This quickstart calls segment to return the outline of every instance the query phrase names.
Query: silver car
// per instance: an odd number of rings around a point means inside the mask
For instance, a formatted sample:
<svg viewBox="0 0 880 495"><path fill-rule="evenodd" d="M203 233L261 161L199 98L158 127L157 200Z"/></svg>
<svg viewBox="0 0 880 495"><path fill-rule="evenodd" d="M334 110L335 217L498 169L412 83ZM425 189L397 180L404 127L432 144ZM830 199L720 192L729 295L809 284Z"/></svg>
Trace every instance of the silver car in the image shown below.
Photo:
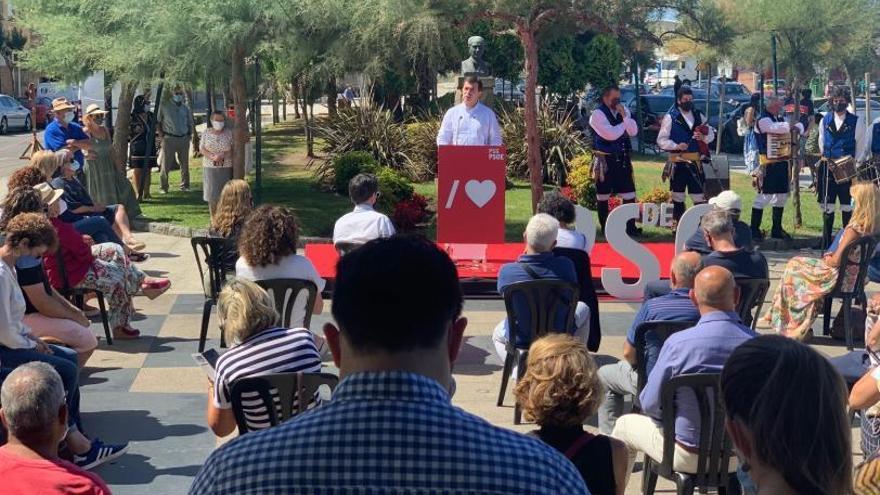
<svg viewBox="0 0 880 495"><path fill-rule="evenodd" d="M32 125L31 118L31 112L23 106L15 99L6 95L0 95L0 134L6 134L12 128L18 128L26 130L30 130Z"/></svg>

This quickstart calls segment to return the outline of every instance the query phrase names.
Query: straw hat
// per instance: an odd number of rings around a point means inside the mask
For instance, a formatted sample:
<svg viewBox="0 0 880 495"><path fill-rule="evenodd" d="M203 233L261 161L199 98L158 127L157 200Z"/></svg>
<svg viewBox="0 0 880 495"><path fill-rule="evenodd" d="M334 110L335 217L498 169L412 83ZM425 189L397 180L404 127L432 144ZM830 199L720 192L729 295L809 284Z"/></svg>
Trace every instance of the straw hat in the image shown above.
<svg viewBox="0 0 880 495"><path fill-rule="evenodd" d="M44 204L51 205L58 201L63 195L63 190L53 188L50 184L43 182L33 187L40 195Z"/></svg>
<svg viewBox="0 0 880 495"><path fill-rule="evenodd" d="M102 109L99 105L95 104L91 104L86 108L85 115L102 115L108 113L108 112Z"/></svg>
<svg viewBox="0 0 880 495"><path fill-rule="evenodd" d="M52 108L53 112L72 110L76 107L70 103L66 97L59 97L52 100Z"/></svg>

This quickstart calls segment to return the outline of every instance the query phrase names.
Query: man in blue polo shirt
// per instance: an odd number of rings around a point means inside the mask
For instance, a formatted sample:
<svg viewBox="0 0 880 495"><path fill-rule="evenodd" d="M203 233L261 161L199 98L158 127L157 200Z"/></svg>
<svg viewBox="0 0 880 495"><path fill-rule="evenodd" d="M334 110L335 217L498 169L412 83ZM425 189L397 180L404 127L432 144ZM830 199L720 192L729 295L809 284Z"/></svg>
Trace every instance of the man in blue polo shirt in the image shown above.
<svg viewBox="0 0 880 495"><path fill-rule="evenodd" d="M672 290L667 294L647 300L636 315L624 341L623 355L624 359L612 364L602 366L598 372L600 381L606 389L606 398L599 410L599 427L603 434L610 434L618 417L622 414L625 396L629 395L634 396L637 392L637 376L636 372L637 358L635 346L635 331L643 323L649 321L689 321L696 322L700 317L698 310L690 298L690 291L693 287L696 275L702 268L701 256L698 252L687 251L680 254L674 259L670 270ZM647 352L649 366L645 369L649 372L660 351L659 343L648 340Z"/></svg>
<svg viewBox="0 0 880 495"><path fill-rule="evenodd" d="M74 122L75 114L75 107L64 97L59 97L52 101L54 120L45 127L43 148L52 151L57 151L63 148L69 148L74 151L74 167L78 174L83 171L84 160L83 149L87 149L89 144L89 138L84 132L81 126Z"/></svg>

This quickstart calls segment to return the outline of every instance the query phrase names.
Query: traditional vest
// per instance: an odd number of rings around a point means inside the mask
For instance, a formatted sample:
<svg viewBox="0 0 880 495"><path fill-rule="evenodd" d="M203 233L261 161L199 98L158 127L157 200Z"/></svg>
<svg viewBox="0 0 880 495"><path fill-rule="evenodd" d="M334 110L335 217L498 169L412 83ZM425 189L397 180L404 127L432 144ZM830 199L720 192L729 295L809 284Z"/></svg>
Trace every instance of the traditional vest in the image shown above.
<svg viewBox="0 0 880 495"><path fill-rule="evenodd" d="M611 141L602 138L594 129L593 136L593 149L608 154L618 154L631 149L631 142L628 134L625 131L617 140ZM606 117L610 125L615 126L620 124L625 120L625 115L616 115L603 103L598 106L598 110L602 112Z"/></svg>
<svg viewBox="0 0 880 495"><path fill-rule="evenodd" d="M691 128L684 118L677 106L670 110L668 114L672 121L670 133L670 139L677 144L688 143L688 148L686 152L695 153L699 152L699 142L693 138L694 129L702 124L702 116L698 109L694 108L692 112L694 120L694 124Z"/></svg>
<svg viewBox="0 0 880 495"><path fill-rule="evenodd" d="M858 117L851 113L847 112L840 130L835 128L834 112L829 111L823 119L824 126L823 143L823 157L834 159L849 155L854 157L856 150L856 128Z"/></svg>
<svg viewBox="0 0 880 495"><path fill-rule="evenodd" d="M876 123L872 125L872 142L871 151L872 155L876 158L880 158L880 123Z"/></svg>

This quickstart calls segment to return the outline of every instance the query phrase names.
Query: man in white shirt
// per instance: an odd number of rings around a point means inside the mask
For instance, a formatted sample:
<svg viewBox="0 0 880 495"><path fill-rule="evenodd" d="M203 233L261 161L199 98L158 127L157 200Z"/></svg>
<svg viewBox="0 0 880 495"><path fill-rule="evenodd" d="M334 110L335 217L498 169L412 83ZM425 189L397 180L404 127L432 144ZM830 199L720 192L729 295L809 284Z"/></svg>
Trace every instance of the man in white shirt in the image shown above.
<svg viewBox="0 0 880 495"><path fill-rule="evenodd" d="M477 76L469 76L464 78L462 89L462 103L450 108L444 116L437 138L438 146L448 145L465 146L502 146L502 133L495 114L492 110L480 102L482 91L482 83Z"/></svg>
<svg viewBox="0 0 880 495"><path fill-rule="evenodd" d="M379 187L378 180L375 175L361 173L351 179L349 183L349 195L355 206L353 211L340 217L335 224L333 238L334 246L340 243L355 244L363 244L373 239L390 237L395 234L395 229L390 219L385 215L374 210L374 206L379 196Z"/></svg>
<svg viewBox="0 0 880 495"><path fill-rule="evenodd" d="M866 124L863 118L846 110L851 99L846 87L835 88L829 101L831 109L820 122L818 143L822 158L817 173L817 192L818 200L823 211L823 249L831 244L836 202L839 201L843 228L847 225L852 213L850 190L851 181L837 183L828 168L828 162L847 156L855 158L863 157L866 152L865 148Z"/></svg>
<svg viewBox="0 0 880 495"><path fill-rule="evenodd" d="M859 159L859 163L873 159L875 161L880 160L880 117L877 117L867 129L865 133L864 144L862 154ZM875 177L868 177L872 179Z"/></svg>
<svg viewBox="0 0 880 495"><path fill-rule="evenodd" d="M684 213L686 193L690 194L693 204L705 203L704 187L705 177L701 162L701 155L707 154L707 145L714 140L715 130L706 124L706 118L694 105L693 92L689 86L683 84L676 96L676 105L663 118L657 140L658 147L669 154L668 162L664 169L662 180L669 178L671 195L673 206L673 221L675 226Z"/></svg>
<svg viewBox="0 0 880 495"><path fill-rule="evenodd" d="M620 89L615 85L610 85L602 91L600 103L590 116L589 123L593 136L593 155L592 174L596 181L596 192L598 216L603 233L609 212L608 202L612 194L617 194L625 204L635 202L636 196L632 165L630 156L632 147L630 138L638 134L638 125L629 112L620 102ZM635 220L630 220L627 225L627 233L631 236L641 232L635 226Z"/></svg>

